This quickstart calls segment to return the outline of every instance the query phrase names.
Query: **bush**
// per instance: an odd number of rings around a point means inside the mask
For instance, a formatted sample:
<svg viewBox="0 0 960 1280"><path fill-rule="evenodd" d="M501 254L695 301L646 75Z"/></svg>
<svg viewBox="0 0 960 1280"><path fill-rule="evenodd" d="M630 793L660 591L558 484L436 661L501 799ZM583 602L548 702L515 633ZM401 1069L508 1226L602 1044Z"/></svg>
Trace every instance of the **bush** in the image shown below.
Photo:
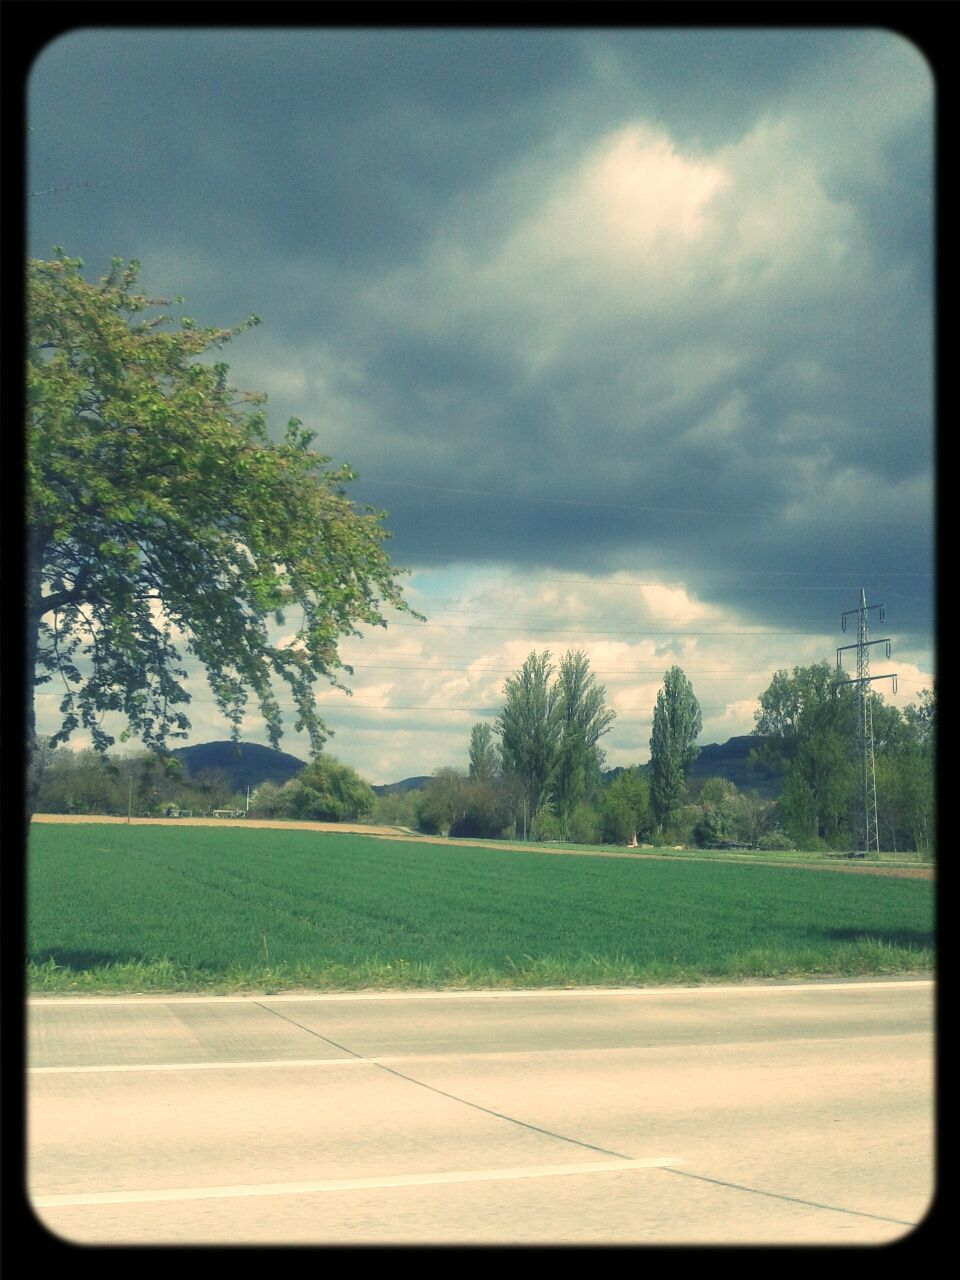
<svg viewBox="0 0 960 1280"><path fill-rule="evenodd" d="M350 767L327 755L319 754L301 773L298 780L308 796L299 798L300 806L311 820L334 821L363 819L373 811L375 796L371 787Z"/></svg>
<svg viewBox="0 0 960 1280"><path fill-rule="evenodd" d="M375 794L374 806L369 820L374 824L398 826L413 828L417 825L417 802L421 795L420 791L395 791L380 795Z"/></svg>
<svg viewBox="0 0 960 1280"><path fill-rule="evenodd" d="M531 834L533 839L540 841L558 841L562 838L559 819L554 815L550 809L545 806L537 813L534 829Z"/></svg>
<svg viewBox="0 0 960 1280"><path fill-rule="evenodd" d="M604 844L627 845L636 833L636 820L634 812L627 800L620 796L613 796L605 802L603 814L602 837Z"/></svg>
<svg viewBox="0 0 960 1280"><path fill-rule="evenodd" d="M795 850L795 844L784 832L775 831L762 835L757 841L756 846L757 850L778 851Z"/></svg>
<svg viewBox="0 0 960 1280"><path fill-rule="evenodd" d="M572 842L579 844L599 844L601 839L601 822L600 817L589 805L580 804L573 811L568 822L567 835Z"/></svg>
<svg viewBox="0 0 960 1280"><path fill-rule="evenodd" d="M606 843L627 845L635 834L639 841L647 838L653 830L653 819L649 795L649 781L636 766L623 772L607 787L602 800L602 839Z"/></svg>
<svg viewBox="0 0 960 1280"><path fill-rule="evenodd" d="M418 793L418 798L416 802L416 826L421 833L431 835L439 835L447 830L449 819L441 799L433 791L426 789Z"/></svg>

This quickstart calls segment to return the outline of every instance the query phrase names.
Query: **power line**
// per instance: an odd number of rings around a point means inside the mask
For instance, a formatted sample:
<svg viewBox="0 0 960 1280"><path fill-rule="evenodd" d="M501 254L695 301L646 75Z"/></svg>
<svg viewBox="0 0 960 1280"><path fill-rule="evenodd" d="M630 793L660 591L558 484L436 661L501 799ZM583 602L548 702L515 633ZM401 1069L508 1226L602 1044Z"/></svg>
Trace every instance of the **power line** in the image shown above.
<svg viewBox="0 0 960 1280"><path fill-rule="evenodd" d="M498 612L490 610L480 610L469 608L440 607L433 609L426 622L412 625L453 625L437 622L437 616L451 616L481 619L510 618L523 620L527 626L552 626L557 622L570 622L588 627L595 617L579 617L566 614L559 617L549 615L529 614L513 611ZM658 625L674 623L680 624L691 619L666 616L655 619ZM903 621L907 623L929 622L930 619L907 618ZM781 634L803 634L796 632L774 632L764 631L758 634L772 635ZM428 600L422 603L418 601L418 609L432 608ZM397 620L392 620L390 625L396 625ZM707 634L726 634L717 632L711 632Z"/></svg>
<svg viewBox="0 0 960 1280"><path fill-rule="evenodd" d="M747 630L683 631L672 628L666 630L647 628L637 630L620 628L610 629L589 627L587 620L579 627L555 626L551 624L516 627L477 625L466 622L462 623L412 622L392 620L390 626L480 631L550 631L556 633L579 632L588 627L590 635L605 635L624 636L629 635L650 636L695 637L701 638L759 636L767 638L782 636L821 636L822 632L815 630Z"/></svg>
<svg viewBox="0 0 960 1280"><path fill-rule="evenodd" d="M357 658L356 663L365 671L417 671L461 673L477 676L513 673L516 669L515 665L495 666L476 668L465 666L414 664L389 664L367 663ZM685 667L686 674L701 676L728 676L735 679L745 674L762 674L770 670L768 666L758 668L754 667L693 668ZM634 674L662 674L663 668L661 664L657 666L608 668L590 667L594 674L610 676L628 676ZM353 665L353 659L346 664Z"/></svg>
<svg viewBox="0 0 960 1280"><path fill-rule="evenodd" d="M784 521L784 513L780 511L768 513L697 508L685 508L636 503L626 506L621 502L603 502L585 499L561 498L539 495L509 493L502 490L478 490L383 479L367 475L357 478L358 482L367 484L476 497L521 500L525 506L532 503L610 509L620 512L629 511L685 515L701 515L715 518ZM886 526L925 527L925 522L918 520L892 520L879 518L826 516L815 515L816 523L861 524L876 524Z"/></svg>
<svg viewBox="0 0 960 1280"><path fill-rule="evenodd" d="M721 567L701 567L693 566L682 570L666 569L662 573L676 577L679 573L691 576L718 574L730 577L785 576L827 578L852 578L860 580L864 578L917 577L930 578L934 576L932 571L911 571L867 570L862 567L839 571L776 569L748 569ZM417 551L413 559L440 559L454 566L462 566L468 570L475 561L451 559L450 552L437 552ZM591 583L597 582L592 578L558 579L537 579L537 581L573 581ZM641 586L653 585L658 586L669 585L662 578L651 583L637 582ZM628 586L634 580L624 580ZM501 575L493 580L501 580Z"/></svg>

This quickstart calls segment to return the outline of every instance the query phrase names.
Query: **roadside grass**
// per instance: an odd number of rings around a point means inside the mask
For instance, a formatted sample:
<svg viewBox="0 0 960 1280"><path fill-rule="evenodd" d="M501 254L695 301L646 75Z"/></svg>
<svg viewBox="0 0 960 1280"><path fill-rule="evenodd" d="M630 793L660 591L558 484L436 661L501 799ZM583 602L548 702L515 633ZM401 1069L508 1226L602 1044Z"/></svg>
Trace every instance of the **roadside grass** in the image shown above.
<svg viewBox="0 0 960 1280"><path fill-rule="evenodd" d="M534 851L392 840L362 835L264 829L49 824L35 825L30 835L27 926L28 984L33 992L182 992L603 986L930 972L934 964L932 882L871 875L826 875L784 862L695 857L647 858L546 857Z"/></svg>

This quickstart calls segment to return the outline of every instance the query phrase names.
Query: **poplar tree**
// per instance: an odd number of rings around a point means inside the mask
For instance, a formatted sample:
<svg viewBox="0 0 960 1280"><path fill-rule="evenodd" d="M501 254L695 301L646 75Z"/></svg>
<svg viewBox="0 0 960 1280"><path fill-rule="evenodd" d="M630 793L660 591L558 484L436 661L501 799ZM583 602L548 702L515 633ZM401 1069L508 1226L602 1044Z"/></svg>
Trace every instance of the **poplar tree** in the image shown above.
<svg viewBox="0 0 960 1280"><path fill-rule="evenodd" d="M499 761L492 728L488 723L478 722L472 727L469 748L469 778L489 782L493 780L497 774Z"/></svg>
<svg viewBox="0 0 960 1280"><path fill-rule="evenodd" d="M585 654L580 650L567 652L561 661L558 676L558 712L561 722L560 746L555 779L555 800L562 833L565 837L570 817L577 805L589 798L589 792L599 788L604 754L598 745L600 737L608 732L616 716L615 710L607 707L605 687L597 682Z"/></svg>
<svg viewBox="0 0 960 1280"><path fill-rule="evenodd" d="M650 740L651 760L650 765L651 803L658 830L662 831L683 801L686 777L699 751L696 740L702 729L702 717L700 707L689 681L679 667L673 666L665 673L663 686L658 694L653 720L653 732Z"/></svg>
<svg viewBox="0 0 960 1280"><path fill-rule="evenodd" d="M501 752L505 768L519 778L523 787L529 819L532 823L548 795L549 785L558 761L562 725L558 712L558 687L550 682L553 671L549 650L542 653L532 652L517 673L507 679L504 688L506 703L496 722L496 730L501 740Z"/></svg>

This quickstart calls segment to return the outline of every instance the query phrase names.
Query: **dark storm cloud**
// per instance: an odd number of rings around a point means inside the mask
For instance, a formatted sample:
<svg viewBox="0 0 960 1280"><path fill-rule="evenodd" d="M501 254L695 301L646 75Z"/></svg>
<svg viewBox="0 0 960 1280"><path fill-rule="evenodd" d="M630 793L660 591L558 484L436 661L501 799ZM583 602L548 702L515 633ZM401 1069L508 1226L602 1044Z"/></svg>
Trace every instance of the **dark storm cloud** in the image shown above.
<svg viewBox="0 0 960 1280"><path fill-rule="evenodd" d="M269 389L276 421L293 414L322 426L321 446L358 468L357 497L388 509L397 559L436 565L444 560L598 572L642 566L682 575L710 600L772 621L832 623L846 574L922 574L931 570L932 130L930 91L918 56L903 41L879 31L79 31L46 50L31 80L31 188L108 181L31 201L31 251L45 257L56 242L100 271L114 255L141 257L150 286L187 295L190 312L204 323L232 323L255 310L266 323L229 352L239 383ZM619 223L601 224L615 200L644 202L646 182L660 180L672 214L652 229L646 256ZM758 598L755 575L814 570L825 575L822 596L778 589ZM914 617L930 619L930 580L917 577ZM641 175L624 196L617 179L633 165Z"/></svg>
<svg viewBox="0 0 960 1280"><path fill-rule="evenodd" d="M367 272L431 236L455 193L482 184L486 175L534 142L552 93L561 93L581 62L576 43L557 32L517 39L505 32L482 36L482 50L470 33L397 32L129 31L75 31L48 48L35 65L31 81L33 175L42 186L116 179L114 224L95 234L103 200L71 201L70 217L87 237L103 243L127 222L149 240L165 226L173 243L197 244L224 257L252 243L269 258L291 256L307 250ZM72 100L79 110L62 110Z"/></svg>

